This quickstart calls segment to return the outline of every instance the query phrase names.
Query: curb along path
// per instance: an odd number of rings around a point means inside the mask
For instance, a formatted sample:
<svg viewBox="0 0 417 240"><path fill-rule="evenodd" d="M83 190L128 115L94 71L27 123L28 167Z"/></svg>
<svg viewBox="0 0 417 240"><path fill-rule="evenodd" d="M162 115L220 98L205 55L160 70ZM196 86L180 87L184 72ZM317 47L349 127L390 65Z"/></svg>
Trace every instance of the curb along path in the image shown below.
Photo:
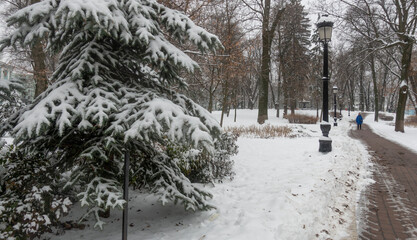
<svg viewBox="0 0 417 240"><path fill-rule="evenodd" d="M368 126L364 124L361 130L352 129L350 135L354 138L359 139L367 145L369 151L373 157L372 161L373 165L373 179L375 183L369 186L362 195L359 205L358 220L358 233L359 239L382 240L407 239L417 239L417 154L374 133Z"/></svg>

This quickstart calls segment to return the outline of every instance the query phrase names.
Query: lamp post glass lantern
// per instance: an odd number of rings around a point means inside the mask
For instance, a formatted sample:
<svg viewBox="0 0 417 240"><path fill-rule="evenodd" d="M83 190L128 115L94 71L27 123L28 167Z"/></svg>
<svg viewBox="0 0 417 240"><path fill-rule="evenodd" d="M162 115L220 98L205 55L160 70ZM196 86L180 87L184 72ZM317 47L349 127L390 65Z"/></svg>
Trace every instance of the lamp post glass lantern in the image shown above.
<svg viewBox="0 0 417 240"><path fill-rule="evenodd" d="M321 19L323 19L317 25L319 31L319 35L320 41L330 41L332 36L332 32L333 22L332 22L329 20L327 15L323 15Z"/></svg>
<svg viewBox="0 0 417 240"><path fill-rule="evenodd" d="M331 145L332 141L328 136L328 132L330 131L331 125L329 124L328 101L328 90L329 92L328 85L329 80L328 69L328 42L331 41L333 25L333 23L330 18L326 15L322 15L317 24L319 34L319 38L322 43L323 41L323 78L322 76L323 84L323 105L322 109L323 115L323 122L320 127L322 131L323 135L319 141L320 145L319 150L321 152L329 152L333 149Z"/></svg>
<svg viewBox="0 0 417 240"><path fill-rule="evenodd" d="M334 101L334 126L337 126L337 116L336 112L337 108L336 110L337 106L336 101L336 96L338 92L338 90L337 86L335 86L333 87Z"/></svg>

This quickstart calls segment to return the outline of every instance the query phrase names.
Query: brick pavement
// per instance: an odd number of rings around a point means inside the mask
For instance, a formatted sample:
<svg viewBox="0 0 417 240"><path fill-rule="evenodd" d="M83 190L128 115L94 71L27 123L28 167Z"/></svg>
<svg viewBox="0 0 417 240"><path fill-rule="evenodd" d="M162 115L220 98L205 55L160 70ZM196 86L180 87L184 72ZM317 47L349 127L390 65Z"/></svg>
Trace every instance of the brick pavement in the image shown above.
<svg viewBox="0 0 417 240"><path fill-rule="evenodd" d="M407 239L417 239L417 154L399 145L379 136L372 132L368 126L364 124L361 130L352 130L350 133L352 137L359 139L366 143L372 156L373 166L373 179L375 182L361 195L358 214L358 233L359 239L382 240Z"/></svg>

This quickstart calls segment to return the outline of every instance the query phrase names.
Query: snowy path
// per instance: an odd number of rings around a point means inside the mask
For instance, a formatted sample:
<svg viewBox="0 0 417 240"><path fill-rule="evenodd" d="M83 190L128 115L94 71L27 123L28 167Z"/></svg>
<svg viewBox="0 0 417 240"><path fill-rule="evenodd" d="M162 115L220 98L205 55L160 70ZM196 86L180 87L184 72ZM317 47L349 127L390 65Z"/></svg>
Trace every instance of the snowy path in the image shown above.
<svg viewBox="0 0 417 240"><path fill-rule="evenodd" d="M355 219L356 203L360 191L366 183L368 158L365 148L359 141L349 138L347 133L352 127L347 120L343 120L338 127L332 127L333 151L327 154L318 153L319 125L292 126L305 137L268 139L239 138L239 154L234 157L236 175L233 181L227 181L208 187L214 196L212 202L218 209L207 212L184 212L182 207L170 204L164 207L155 202L155 197L131 191L129 223L129 239L163 239L167 240L182 239L210 240L299 239L349 239L356 234L356 223ZM121 212L114 211L103 231L95 231L88 227L84 230L71 230L60 236L54 236L53 239L121 239ZM279 122L270 124L283 124Z"/></svg>
<svg viewBox="0 0 417 240"><path fill-rule="evenodd" d="M416 198L417 194L417 161L417 154L402 146L377 135L370 129L368 124L364 124L361 131L352 131L352 136L362 140L369 146L369 149L372 153L375 171L373 177L375 183L370 186L365 193L366 201L361 202L363 206L362 223L359 232L362 239L417 239L417 202Z"/></svg>

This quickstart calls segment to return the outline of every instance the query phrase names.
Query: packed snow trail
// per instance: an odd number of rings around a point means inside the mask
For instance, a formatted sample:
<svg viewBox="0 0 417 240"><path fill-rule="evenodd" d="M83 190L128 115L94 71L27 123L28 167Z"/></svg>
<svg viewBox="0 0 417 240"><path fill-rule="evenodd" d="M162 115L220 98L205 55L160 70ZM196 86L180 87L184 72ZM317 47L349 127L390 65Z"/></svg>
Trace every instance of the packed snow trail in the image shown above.
<svg viewBox="0 0 417 240"><path fill-rule="evenodd" d="M417 153L388 140L376 134L370 129L368 125L363 125L362 131L352 130L351 135L356 138L360 139L367 144L373 156L374 167L374 173L373 177L375 181L364 193L364 197L365 201L362 201L362 212L360 221L358 225L359 233L361 239L417 239Z"/></svg>

